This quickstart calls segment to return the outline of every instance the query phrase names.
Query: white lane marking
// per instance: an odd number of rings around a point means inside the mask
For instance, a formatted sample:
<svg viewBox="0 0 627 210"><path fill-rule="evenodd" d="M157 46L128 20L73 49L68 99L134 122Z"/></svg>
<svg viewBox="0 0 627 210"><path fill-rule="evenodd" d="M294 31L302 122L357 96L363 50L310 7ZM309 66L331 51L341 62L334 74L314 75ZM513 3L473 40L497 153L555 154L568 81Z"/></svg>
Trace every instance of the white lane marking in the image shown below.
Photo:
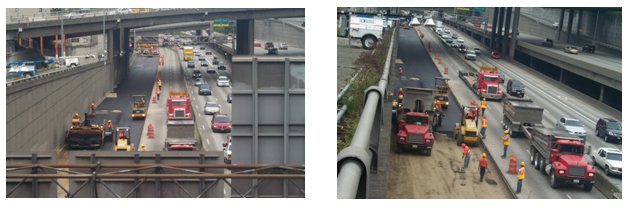
<svg viewBox="0 0 627 210"><path fill-rule="evenodd" d="M529 154L531 154L529 150L527 150L525 151Z"/></svg>
<svg viewBox="0 0 627 210"><path fill-rule="evenodd" d="M572 197L568 194L565 195L570 199L572 199Z"/></svg>
<svg viewBox="0 0 627 210"><path fill-rule="evenodd" d="M203 132L205 129L206 131L206 129L204 125L202 125Z"/></svg>

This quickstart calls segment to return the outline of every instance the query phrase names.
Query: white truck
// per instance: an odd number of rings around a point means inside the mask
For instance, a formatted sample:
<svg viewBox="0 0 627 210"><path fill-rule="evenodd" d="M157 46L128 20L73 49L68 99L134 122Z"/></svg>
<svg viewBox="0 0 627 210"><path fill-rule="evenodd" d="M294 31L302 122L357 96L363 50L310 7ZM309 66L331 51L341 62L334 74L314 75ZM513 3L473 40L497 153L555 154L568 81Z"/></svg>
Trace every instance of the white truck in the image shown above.
<svg viewBox="0 0 627 210"><path fill-rule="evenodd" d="M64 61L63 62L66 67L75 67L79 65L79 61L78 57L65 57L61 59Z"/></svg>
<svg viewBox="0 0 627 210"><path fill-rule="evenodd" d="M364 49L373 49L379 39L382 39L383 29L384 25L384 21L382 17L369 15L357 15L355 14L350 16L350 30L349 34L351 38L360 39Z"/></svg>

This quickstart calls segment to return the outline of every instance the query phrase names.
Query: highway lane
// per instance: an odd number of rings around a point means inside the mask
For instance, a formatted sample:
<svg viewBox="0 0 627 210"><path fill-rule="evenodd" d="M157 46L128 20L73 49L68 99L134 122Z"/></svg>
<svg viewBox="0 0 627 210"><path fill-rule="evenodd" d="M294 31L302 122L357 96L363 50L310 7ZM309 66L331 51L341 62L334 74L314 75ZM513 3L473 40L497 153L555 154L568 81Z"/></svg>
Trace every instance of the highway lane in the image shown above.
<svg viewBox="0 0 627 210"><path fill-rule="evenodd" d="M427 51L423 44L414 30L405 30L401 29L399 32L399 43L397 51L397 58L402 60L404 64L404 74L399 82L396 83L394 90L395 94L397 94L400 87L410 87L435 88L434 80L435 81L434 77L441 77L435 65L431 60ZM439 131L452 133L454 126L461 118L461 112L457 108L457 100L451 97L449 104L450 109L444 111L445 116L442 122L442 127L437 130Z"/></svg>
<svg viewBox="0 0 627 210"><path fill-rule="evenodd" d="M131 95L141 94L149 96L153 85L158 63L157 57L152 58L148 57L138 56L131 65L130 70L121 82L117 89L117 98L105 98L97 107L96 111L97 115L92 119L94 123L100 123L104 120L112 120L114 128L119 127L131 127L131 142L137 147L139 144L140 138L144 124L144 120L134 120L130 117L131 111L131 107L130 103L131 99ZM113 150L113 144L109 140L101 150L105 151L109 151Z"/></svg>
<svg viewBox="0 0 627 210"><path fill-rule="evenodd" d="M548 185L548 177L540 174L535 170L527 170L528 174L523 191L519 196L525 198L604 198L595 188L592 193L585 192L579 188L566 187L558 189L551 189ZM451 74L452 81L449 83L452 87L458 98L467 103L473 99L477 100L479 98L473 94L457 76L459 69L468 69L466 62L456 50L443 43L435 33L427 29L423 28L426 34L425 41L431 42L437 52L440 52L440 56L444 59L446 65L449 65L449 74ZM502 154L502 144L500 140L503 131L501 122L502 118L502 106L500 102L488 102L488 109L486 112L489 118L488 138L485 143L494 156ZM529 162L529 153L528 155L529 144L526 139L518 139L514 138L510 147L510 153L513 153L520 160ZM497 162L501 169L506 169L508 164L508 160L498 161ZM515 177L511 176L506 176L512 183L515 182ZM468 38L466 42L471 42L468 46L474 47L472 41ZM485 49L483 55L479 56L480 60L486 53ZM530 96L535 94L530 92ZM546 113L551 111L547 109ZM545 121L550 120L545 118ZM545 107L547 106L540 104Z"/></svg>
<svg viewBox="0 0 627 210"><path fill-rule="evenodd" d="M183 56L181 51L179 51L180 61L184 69L184 78L187 82L186 87L192 98L192 105L194 110L195 116L198 120L196 120L198 128L201 134L201 139L205 145L205 150L216 151L222 151L222 143L226 142L228 133L216 133L212 131L211 126L212 115L204 115L204 106L207 101L217 102L221 105L221 112L231 117L231 104L227 102L227 95L231 93L231 87L217 87L217 78L222 75L230 77L230 64L227 68L227 70L219 70L214 74L208 74L206 71L207 67L201 67L197 56L194 56L195 68L192 69L188 68L186 62L182 60ZM198 87L194 85L194 80L192 77L192 72L196 69L200 70L204 80L209 84L213 95L206 96L200 95L198 93ZM212 55L206 55L201 49L201 53L213 68L217 70L217 66L211 64L214 56L217 56L219 60L225 63L225 65L231 63L224 60L224 57L217 55L216 52L209 48L205 49L212 51Z"/></svg>

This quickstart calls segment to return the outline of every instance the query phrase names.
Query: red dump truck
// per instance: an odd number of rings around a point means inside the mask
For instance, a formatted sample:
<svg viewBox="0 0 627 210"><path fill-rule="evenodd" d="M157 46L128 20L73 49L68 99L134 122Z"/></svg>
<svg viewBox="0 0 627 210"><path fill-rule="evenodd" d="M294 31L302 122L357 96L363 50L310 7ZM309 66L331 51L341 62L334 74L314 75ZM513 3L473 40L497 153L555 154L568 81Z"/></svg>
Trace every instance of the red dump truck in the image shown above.
<svg viewBox="0 0 627 210"><path fill-rule="evenodd" d="M434 142L433 130L437 128L440 122L439 115L434 110L434 93L433 89L417 88L407 87L404 92L401 109L398 110L397 134L396 147L396 152L399 153L403 151L403 149L416 149L422 151L427 155L430 156Z"/></svg>
<svg viewBox="0 0 627 210"><path fill-rule="evenodd" d="M531 146L530 151L531 155L531 163L537 170L550 176L550 184L552 188L557 188L561 185L566 184L570 184L583 185L584 190L591 191L596 179L596 168L588 163L584 156L585 141L574 135L558 130L549 129L542 127L526 127L524 131L525 135L531 140Z"/></svg>
<svg viewBox="0 0 627 210"><path fill-rule="evenodd" d="M194 125L193 117L191 109L191 101L189 95L186 91L178 92L171 91L168 98L167 103L168 125Z"/></svg>
<svg viewBox="0 0 627 210"><path fill-rule="evenodd" d="M459 71L459 76L470 89L477 95L481 98L500 100L503 98L503 93L499 87L500 83L500 79L497 67L489 67L481 66L479 73L471 72Z"/></svg>

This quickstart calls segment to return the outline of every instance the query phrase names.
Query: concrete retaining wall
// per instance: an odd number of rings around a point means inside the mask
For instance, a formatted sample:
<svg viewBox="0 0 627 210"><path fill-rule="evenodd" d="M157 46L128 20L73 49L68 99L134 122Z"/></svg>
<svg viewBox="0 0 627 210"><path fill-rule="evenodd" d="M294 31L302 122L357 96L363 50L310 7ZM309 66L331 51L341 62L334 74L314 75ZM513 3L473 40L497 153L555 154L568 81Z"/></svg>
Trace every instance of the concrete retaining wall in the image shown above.
<svg viewBox="0 0 627 210"><path fill-rule="evenodd" d="M83 113L88 111L89 103L100 101L106 92L113 90L113 70L111 63L97 62L92 64L82 66L42 78L7 86L7 108L6 129L7 133L6 140L7 151L16 152L31 152L54 151L64 140L66 131L70 125L71 115L78 112L83 120Z"/></svg>

